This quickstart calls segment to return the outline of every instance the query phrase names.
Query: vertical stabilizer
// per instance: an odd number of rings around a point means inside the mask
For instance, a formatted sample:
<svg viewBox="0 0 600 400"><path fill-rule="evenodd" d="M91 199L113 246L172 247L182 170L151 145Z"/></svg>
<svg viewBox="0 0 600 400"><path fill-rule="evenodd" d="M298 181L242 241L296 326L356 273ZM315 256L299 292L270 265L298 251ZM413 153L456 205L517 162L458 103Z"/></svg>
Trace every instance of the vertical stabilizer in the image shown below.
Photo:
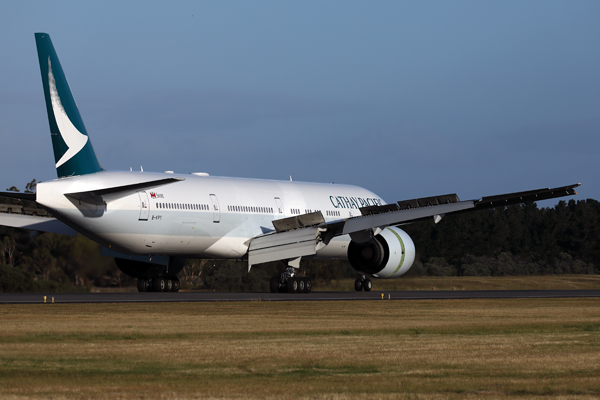
<svg viewBox="0 0 600 400"><path fill-rule="evenodd" d="M87 174L102 171L95 154L76 104L49 36L45 33L36 33L35 36L47 110L58 178L70 176Z"/></svg>

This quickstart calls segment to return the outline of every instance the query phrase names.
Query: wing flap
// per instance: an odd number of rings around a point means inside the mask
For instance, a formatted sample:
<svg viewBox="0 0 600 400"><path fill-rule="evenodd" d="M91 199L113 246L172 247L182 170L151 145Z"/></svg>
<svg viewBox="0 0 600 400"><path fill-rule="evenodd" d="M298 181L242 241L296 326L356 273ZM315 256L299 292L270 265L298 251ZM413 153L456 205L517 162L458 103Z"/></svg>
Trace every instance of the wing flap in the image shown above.
<svg viewBox="0 0 600 400"><path fill-rule="evenodd" d="M580 183L556 188L548 188L490 196L486 196L476 200L460 201L457 195L453 194L401 201L396 204L364 207L360 209L363 216L352 218L346 221L343 230L343 234L348 234L372 227L383 227L414 222L429 217L441 216L452 213L472 211L518 204L555 198L577 194L575 188L581 185ZM442 218L435 218L437 222Z"/></svg>
<svg viewBox="0 0 600 400"><path fill-rule="evenodd" d="M517 204L537 201L572 195L577 194L575 188L581 185L580 183L556 188L549 188L499 195L482 197L479 201L476 202L476 210L499 207Z"/></svg>
<svg viewBox="0 0 600 400"><path fill-rule="evenodd" d="M314 226L289 231L269 234L252 239L249 246L248 253L248 264L250 269L252 265L281 260L297 258L316 254L318 241L321 230L318 227Z"/></svg>

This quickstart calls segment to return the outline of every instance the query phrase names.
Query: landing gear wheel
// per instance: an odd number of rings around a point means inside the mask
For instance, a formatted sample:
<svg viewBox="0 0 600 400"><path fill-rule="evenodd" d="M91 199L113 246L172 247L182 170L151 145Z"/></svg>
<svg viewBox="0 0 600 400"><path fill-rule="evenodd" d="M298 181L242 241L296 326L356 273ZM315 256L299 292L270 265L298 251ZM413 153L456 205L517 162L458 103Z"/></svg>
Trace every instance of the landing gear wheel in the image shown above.
<svg viewBox="0 0 600 400"><path fill-rule="evenodd" d="M179 278L175 277L173 279L173 283L172 292L178 292L180 289L180 282Z"/></svg>
<svg viewBox="0 0 600 400"><path fill-rule="evenodd" d="M298 287L297 292L300 293L306 293L305 290L305 282L306 284L305 278L297 278L298 283Z"/></svg>
<svg viewBox="0 0 600 400"><path fill-rule="evenodd" d="M166 281L164 277L156 277L154 278L153 279L153 287L155 292L164 292L165 290L166 285Z"/></svg>
<svg viewBox="0 0 600 400"><path fill-rule="evenodd" d="M137 284L138 292L148 292L152 290L152 288L148 279L149 278L138 278Z"/></svg>
<svg viewBox="0 0 600 400"><path fill-rule="evenodd" d="M358 277L355 281L355 290L359 292L363 289L363 285L361 279L359 278Z"/></svg>
<svg viewBox="0 0 600 400"><path fill-rule="evenodd" d="M276 293L280 292L279 287L279 277L277 276L273 276L270 281L270 292L272 293Z"/></svg>
<svg viewBox="0 0 600 400"><path fill-rule="evenodd" d="M372 283L370 279L368 278L366 278L362 283L362 285L365 291L367 292L371 291L372 287Z"/></svg>
<svg viewBox="0 0 600 400"><path fill-rule="evenodd" d="M304 278L304 289L303 293L310 293L312 289L312 284L310 278Z"/></svg>
<svg viewBox="0 0 600 400"><path fill-rule="evenodd" d="M294 277L287 279L287 289L288 293L296 293L298 290L298 279Z"/></svg>
<svg viewBox="0 0 600 400"><path fill-rule="evenodd" d="M164 292L172 292L173 290L173 282L172 278L166 278L165 283L166 283Z"/></svg>
<svg viewBox="0 0 600 400"><path fill-rule="evenodd" d="M288 291L287 286L289 282L287 279L285 272L280 275L280 283L282 283L279 287L279 292L282 293L287 293Z"/></svg>

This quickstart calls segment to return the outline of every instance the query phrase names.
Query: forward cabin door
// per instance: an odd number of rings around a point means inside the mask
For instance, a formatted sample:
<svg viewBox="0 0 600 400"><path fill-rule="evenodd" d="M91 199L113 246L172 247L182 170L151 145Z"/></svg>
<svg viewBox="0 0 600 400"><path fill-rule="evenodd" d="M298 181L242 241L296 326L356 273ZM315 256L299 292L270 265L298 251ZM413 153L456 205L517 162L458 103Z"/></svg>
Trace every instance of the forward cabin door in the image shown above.
<svg viewBox="0 0 600 400"><path fill-rule="evenodd" d="M140 209L139 220L142 221L146 221L148 220L149 212L149 200L147 192L143 191L139 192L138 192L140 203Z"/></svg>
<svg viewBox="0 0 600 400"><path fill-rule="evenodd" d="M210 198L212 203L213 209L213 222L215 223L219 223L220 221L220 211L218 199L216 195L214 194L210 194Z"/></svg>

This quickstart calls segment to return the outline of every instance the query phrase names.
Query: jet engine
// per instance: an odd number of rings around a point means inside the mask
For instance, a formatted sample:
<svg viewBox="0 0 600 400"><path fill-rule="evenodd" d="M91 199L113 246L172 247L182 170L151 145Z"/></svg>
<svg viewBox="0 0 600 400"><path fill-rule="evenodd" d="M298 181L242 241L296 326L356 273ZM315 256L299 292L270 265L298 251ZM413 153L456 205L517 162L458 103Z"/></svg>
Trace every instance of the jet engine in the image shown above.
<svg viewBox="0 0 600 400"><path fill-rule="evenodd" d="M382 232L365 242L361 242L351 241L348 248L348 258L353 268L357 271L364 274L378 278L396 278L406 273L413 264L415 256L415 249L413 241L407 233L396 227L387 227Z"/></svg>

